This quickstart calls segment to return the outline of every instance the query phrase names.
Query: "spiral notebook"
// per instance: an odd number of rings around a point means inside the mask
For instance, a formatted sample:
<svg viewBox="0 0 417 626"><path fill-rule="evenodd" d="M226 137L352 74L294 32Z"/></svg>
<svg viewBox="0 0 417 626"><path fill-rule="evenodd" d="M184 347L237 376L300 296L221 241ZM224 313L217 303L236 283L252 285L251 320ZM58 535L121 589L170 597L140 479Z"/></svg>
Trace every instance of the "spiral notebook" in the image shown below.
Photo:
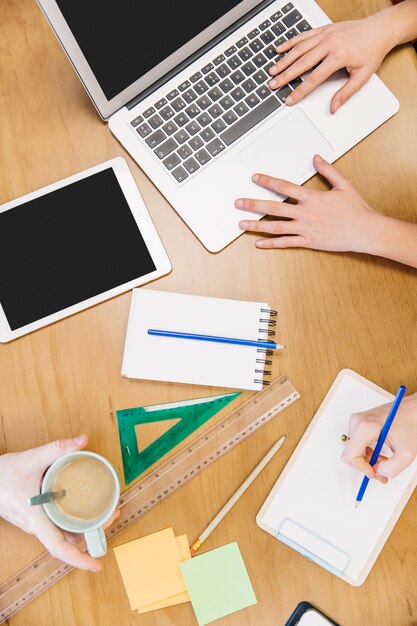
<svg viewBox="0 0 417 626"><path fill-rule="evenodd" d="M275 334L276 314L267 303L222 299L138 288L133 290L121 372L124 377L242 389L259 390L267 383L267 377L272 374L270 368L272 351L264 348L153 336L148 335L148 329L153 328L172 331L256 340L272 339Z"/></svg>

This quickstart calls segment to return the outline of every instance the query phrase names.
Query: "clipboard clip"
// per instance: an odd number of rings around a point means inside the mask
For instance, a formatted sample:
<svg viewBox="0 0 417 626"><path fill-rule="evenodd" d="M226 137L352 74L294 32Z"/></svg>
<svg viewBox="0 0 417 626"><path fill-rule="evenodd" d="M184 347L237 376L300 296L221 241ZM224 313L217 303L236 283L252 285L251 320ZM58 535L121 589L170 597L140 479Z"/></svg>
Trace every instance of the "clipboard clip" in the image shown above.
<svg viewBox="0 0 417 626"><path fill-rule="evenodd" d="M351 559L350 555L336 546L330 543L325 539L316 533L287 517L288 518L284 518L276 534L276 538L297 551L308 559L316 563L326 569L330 572L340 577L345 573L350 563Z"/></svg>

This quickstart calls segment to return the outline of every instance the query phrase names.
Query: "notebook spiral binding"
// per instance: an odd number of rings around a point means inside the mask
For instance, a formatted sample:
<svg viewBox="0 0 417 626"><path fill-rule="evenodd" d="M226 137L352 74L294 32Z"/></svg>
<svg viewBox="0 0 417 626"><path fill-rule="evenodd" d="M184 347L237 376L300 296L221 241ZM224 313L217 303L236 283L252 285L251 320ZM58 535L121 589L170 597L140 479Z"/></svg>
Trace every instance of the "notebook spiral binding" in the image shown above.
<svg viewBox="0 0 417 626"><path fill-rule="evenodd" d="M267 377L272 375L272 370L265 368L268 366L272 366L272 360L265 358L273 355L273 351L266 348L257 348L257 352L260 356L256 359L256 363L262 367L260 368L255 368L254 372L255 374L254 383L263 385L265 386L270 384L270 381L266 380ZM275 318L277 317L277 311L275 310L262 308L260 311L261 315L259 321L260 325L265 323L266 327L258 329L259 335L259 340L265 341L275 336L277 323ZM257 376L259 373L260 377Z"/></svg>

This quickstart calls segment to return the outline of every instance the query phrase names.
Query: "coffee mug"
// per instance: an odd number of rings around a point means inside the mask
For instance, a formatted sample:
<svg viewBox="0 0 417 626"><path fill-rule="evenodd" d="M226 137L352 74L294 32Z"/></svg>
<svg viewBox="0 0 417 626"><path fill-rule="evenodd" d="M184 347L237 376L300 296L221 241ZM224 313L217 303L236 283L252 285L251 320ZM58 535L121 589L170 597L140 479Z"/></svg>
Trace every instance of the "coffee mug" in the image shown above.
<svg viewBox="0 0 417 626"><path fill-rule="evenodd" d="M91 510L91 517L79 516L76 511L70 513L63 510L64 500L70 495L68 490L66 497L43 504L44 510L51 521L63 530L76 533L84 533L88 551L92 557L100 557L106 554L107 546L103 526L110 517L118 504L120 493L120 484L118 476L113 466L103 457L95 453L87 451L78 451L64 455L54 462L47 470L44 476L41 487L41 493L49 492L55 490L57 481L62 480L62 484L59 488L65 486L65 479L61 479L64 471L68 472L71 462L84 458L81 464L89 463L88 458L97 460L106 467L104 478L109 483L106 487L108 494L104 510L97 511ZM71 502L77 499L77 488L74 486L71 492ZM94 497L88 505L94 506ZM80 488L80 497L85 496ZM100 492L96 488L97 496ZM100 466L96 466L98 471Z"/></svg>

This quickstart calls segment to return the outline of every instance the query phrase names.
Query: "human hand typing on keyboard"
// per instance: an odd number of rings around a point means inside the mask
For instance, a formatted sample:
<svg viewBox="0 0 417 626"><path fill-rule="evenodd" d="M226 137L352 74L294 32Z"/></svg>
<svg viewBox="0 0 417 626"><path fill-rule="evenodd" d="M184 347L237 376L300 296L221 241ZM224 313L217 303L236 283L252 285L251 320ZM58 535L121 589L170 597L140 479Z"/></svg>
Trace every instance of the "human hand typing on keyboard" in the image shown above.
<svg viewBox="0 0 417 626"><path fill-rule="evenodd" d="M235 207L256 213L272 215L276 220L249 221L245 219L238 224L242 230L263 233L270 236L256 241L256 246L263 249L301 247L329 251L347 251L365 253L388 258L417 268L417 225L385 216L373 210L366 202L352 184L332 165L316 154L313 161L317 172L327 179L333 188L329 191L312 190L284 180L261 174L255 174L252 179L257 185L296 200L298 204L290 204L277 201L242 198L236 200Z"/></svg>
<svg viewBox="0 0 417 626"><path fill-rule="evenodd" d="M333 114L356 92L362 87L377 70L388 52L396 45L417 39L417 0L404 0L404 2L361 20L341 22L306 31L278 46L276 50L282 57L268 70L273 78L268 84L274 90L282 87L292 80L308 71L313 70L286 100L286 104L291 105L298 102L337 70L346 68L350 76L346 83L333 96L330 105L330 110Z"/></svg>

